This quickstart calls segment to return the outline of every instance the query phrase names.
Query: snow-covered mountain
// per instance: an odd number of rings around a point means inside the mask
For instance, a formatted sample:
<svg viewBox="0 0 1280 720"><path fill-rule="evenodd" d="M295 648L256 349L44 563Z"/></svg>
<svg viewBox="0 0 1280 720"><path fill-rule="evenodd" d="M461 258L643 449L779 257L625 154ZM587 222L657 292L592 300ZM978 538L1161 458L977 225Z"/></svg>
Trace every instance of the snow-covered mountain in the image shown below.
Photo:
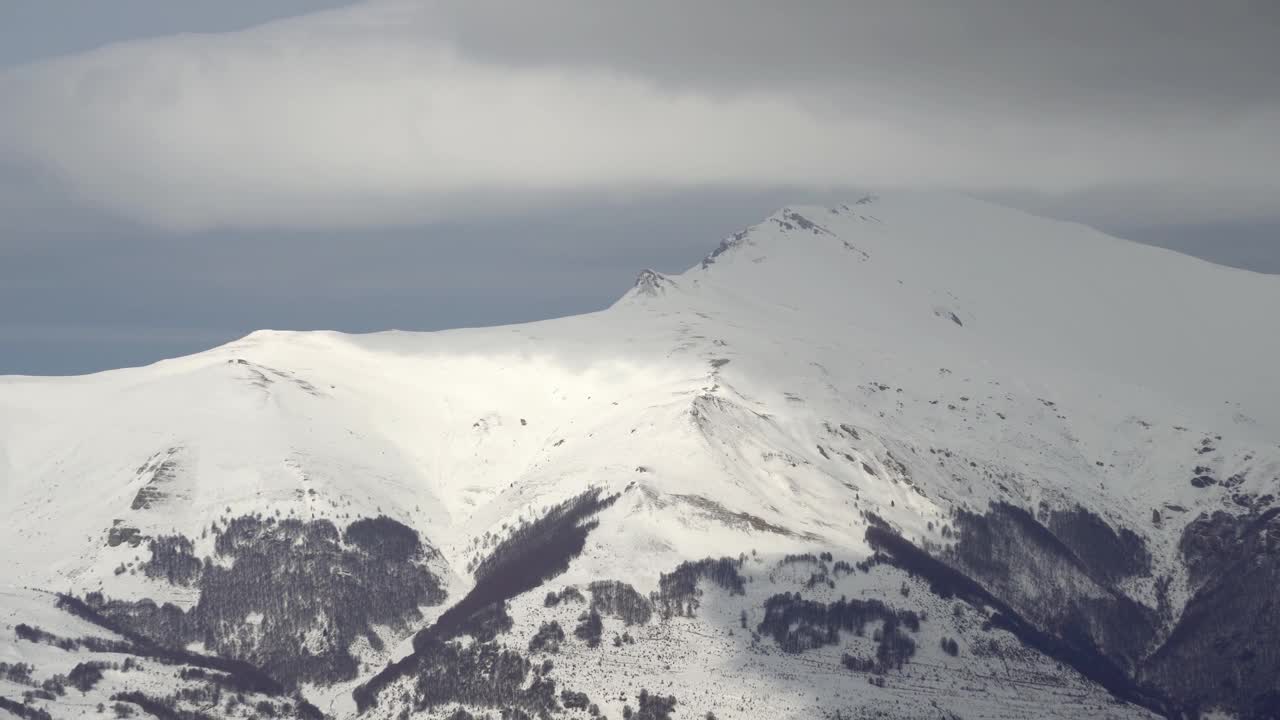
<svg viewBox="0 0 1280 720"><path fill-rule="evenodd" d="M908 192L828 208L790 207L731 237L682 275L642 271L634 287L607 311L526 325L429 333L259 332L211 351L143 367L68 378L0 377L1 621L0 707L26 717L71 717L96 708L234 716L484 717L795 718L1274 716L1280 712L1280 521L1280 279L1222 267L966 198Z"/></svg>

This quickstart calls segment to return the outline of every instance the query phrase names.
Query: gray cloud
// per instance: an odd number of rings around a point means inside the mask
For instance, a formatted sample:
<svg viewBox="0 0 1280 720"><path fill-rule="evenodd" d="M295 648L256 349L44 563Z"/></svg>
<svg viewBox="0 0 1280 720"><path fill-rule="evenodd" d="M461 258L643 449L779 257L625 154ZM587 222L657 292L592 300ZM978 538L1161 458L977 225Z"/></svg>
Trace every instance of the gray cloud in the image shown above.
<svg viewBox="0 0 1280 720"><path fill-rule="evenodd" d="M430 26L471 55L501 59L510 64L607 65L619 71L651 76L677 87L742 89L807 88L823 95L855 97L859 84L960 98L976 91L984 100L1057 108L1108 101L1120 107L1136 102L1209 102L1234 105L1274 102L1280 89L1276 67L1280 6L1268 2L1229 0L1209 6L1194 0L1079 0L1075 2L987 0L904 0L888 3L811 0L800 5L759 0L657 0L645 3L551 0L536 5L489 0L432 2Z"/></svg>
<svg viewBox="0 0 1280 720"><path fill-rule="evenodd" d="M204 349L261 328L368 331L392 328L423 330L520 322L602 309L623 294L642 267L677 273L696 263L721 238L798 197L799 189L779 189L757 192L697 192L645 197L590 198L508 218L502 216L413 227L343 231L222 230L177 236L90 215L61 226L47 218L35 229L0 236L0 374L81 372L142 363Z"/></svg>
<svg viewBox="0 0 1280 720"><path fill-rule="evenodd" d="M331 7L350 4L352 0L223 0L215 3L184 3L171 0L111 0L110 4L96 0L57 0L53 2L17 2L0 4L0 67L93 49L106 44L181 32L226 32L240 30L265 22Z"/></svg>
<svg viewBox="0 0 1280 720"><path fill-rule="evenodd" d="M14 23L0 13L0 372L84 372L193 352L261 328L428 329L516 322L599 309L615 300L641 267L684 270L728 233L790 202L842 202L859 191L901 185L950 187L1220 262L1280 273L1280 180L1277 135L1277 4L1172 0L810 2L546 0L537 4L490 0L385 1L254 27L259 22L314 3L293 0L266 5L239 0L183 11L165 0L69 1L35 5ZM156 37L179 29L205 33Z"/></svg>
<svg viewBox="0 0 1280 720"><path fill-rule="evenodd" d="M593 193L654 193L691 188L930 186L1023 198L1063 214L1100 218L1215 221L1228 217L1274 218L1280 190L1278 11L1271 3L1131 0L1127 2L810 2L803 5L719 0L635 3L552 0L546 3L437 1L372 3L231 33L142 40L0 73L0 97L12 111L0 116L0 157L55 179L73 199L138 221L187 232L222 226L363 227L525 211Z"/></svg>

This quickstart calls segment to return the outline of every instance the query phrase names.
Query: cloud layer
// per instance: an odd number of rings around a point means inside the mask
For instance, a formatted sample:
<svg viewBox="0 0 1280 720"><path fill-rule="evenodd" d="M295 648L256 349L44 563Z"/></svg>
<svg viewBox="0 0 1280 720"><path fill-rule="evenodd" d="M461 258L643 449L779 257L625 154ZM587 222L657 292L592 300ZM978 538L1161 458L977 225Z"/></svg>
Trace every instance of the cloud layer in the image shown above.
<svg viewBox="0 0 1280 720"><path fill-rule="evenodd" d="M222 226L365 227L522 209L588 193L632 193L706 187L932 186L1024 197L1098 214L1143 212L1206 222L1229 216L1275 217L1280 181L1277 11L1268 4L1224 2L1209 13L1193 2L1030 3L1014 14L995 2L811 3L802 11L789 5L724 1L624 3L554 0L537 4L475 0L468 2L376 2L226 34L177 36L118 45L0 73L0 161L38 177L52 177L77 202L168 229L199 230Z"/></svg>

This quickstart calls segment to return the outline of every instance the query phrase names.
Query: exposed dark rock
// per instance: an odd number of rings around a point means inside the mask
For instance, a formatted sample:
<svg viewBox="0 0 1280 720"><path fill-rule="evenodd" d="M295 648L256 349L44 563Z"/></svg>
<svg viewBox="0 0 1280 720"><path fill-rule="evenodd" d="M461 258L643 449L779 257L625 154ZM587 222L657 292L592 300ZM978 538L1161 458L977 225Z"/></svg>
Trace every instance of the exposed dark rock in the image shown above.
<svg viewBox="0 0 1280 720"><path fill-rule="evenodd" d="M664 294L669 287L675 287L676 283L666 276L651 269L645 269L639 273L634 283L633 287L638 294L654 297Z"/></svg>
<svg viewBox="0 0 1280 720"><path fill-rule="evenodd" d="M702 260L701 265L702 269L706 269L713 265L722 254L744 243L749 233L749 230L743 230L735 233L721 242L717 247Z"/></svg>
<svg viewBox="0 0 1280 720"><path fill-rule="evenodd" d="M1222 483L1223 487L1229 488L1233 488L1237 487L1245 482L1247 478L1246 473L1237 473L1230 476L1224 481Z"/></svg>
<svg viewBox="0 0 1280 720"><path fill-rule="evenodd" d="M669 497L693 507L707 517L734 529L752 530L808 539L819 539L807 533L797 533L787 528L773 524L764 519L746 512L734 511L713 500L699 495L689 494L676 494Z"/></svg>
<svg viewBox="0 0 1280 720"><path fill-rule="evenodd" d="M165 492L155 485L148 484L141 487L136 494L131 504L131 509L136 510L147 509L158 503L168 496Z"/></svg>
<svg viewBox="0 0 1280 720"><path fill-rule="evenodd" d="M131 510L149 509L169 496L163 488L177 479L177 472L180 466L177 456L181 449L174 447L161 454L164 459L157 462L155 457L140 469L143 472L150 472L151 476L146 483L136 494L131 504Z"/></svg>
<svg viewBox="0 0 1280 720"><path fill-rule="evenodd" d="M788 208L783 210L781 219L774 219L774 222L784 229L789 230L793 230L797 229L809 231L816 235L833 235L828 229L814 222L808 218Z"/></svg>

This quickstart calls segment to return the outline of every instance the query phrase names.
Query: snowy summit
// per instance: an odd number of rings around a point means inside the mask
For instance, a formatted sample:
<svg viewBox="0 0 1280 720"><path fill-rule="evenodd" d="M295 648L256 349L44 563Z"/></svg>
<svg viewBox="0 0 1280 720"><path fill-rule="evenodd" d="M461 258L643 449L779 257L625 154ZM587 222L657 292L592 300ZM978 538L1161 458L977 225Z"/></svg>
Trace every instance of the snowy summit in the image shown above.
<svg viewBox="0 0 1280 720"><path fill-rule="evenodd" d="M0 377L0 543L0 697L22 717L78 717L98 705L183 717L905 718L1264 717L1279 711L1280 625L1270 604L1280 577L1280 319L1280 281L954 195L901 193L867 197L834 207L788 207L725 240L689 270L672 276L649 270L608 310L519 326L423 333L258 332L207 352L136 368L65 378Z"/></svg>

